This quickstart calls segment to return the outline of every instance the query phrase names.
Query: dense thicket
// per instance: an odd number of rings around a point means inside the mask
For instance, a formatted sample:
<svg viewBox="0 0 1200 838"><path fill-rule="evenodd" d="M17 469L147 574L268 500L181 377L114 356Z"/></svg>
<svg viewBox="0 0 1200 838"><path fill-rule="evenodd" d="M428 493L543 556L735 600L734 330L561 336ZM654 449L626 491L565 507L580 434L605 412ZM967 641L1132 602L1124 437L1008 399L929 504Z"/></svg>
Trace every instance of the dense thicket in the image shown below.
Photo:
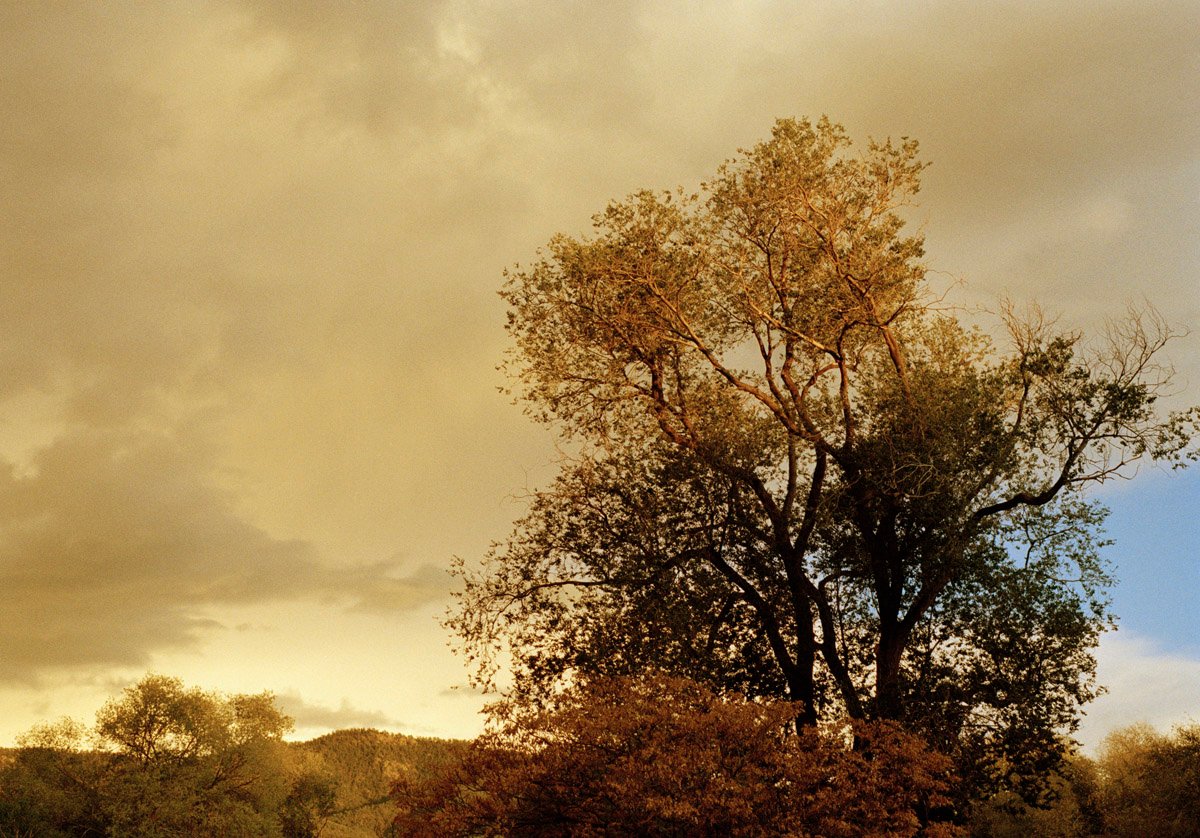
<svg viewBox="0 0 1200 838"><path fill-rule="evenodd" d="M476 740L459 764L439 778L399 784L397 831L408 836L531 836L822 836L826 838L902 838L915 835L950 836L961 833L933 815L949 801L947 793L953 780L948 759L932 752L893 723L867 723L826 731L786 732L797 710L785 702L722 697L694 681L660 676L602 679L558 696L551 709L537 710L511 702L493 709L494 728Z"/></svg>
<svg viewBox="0 0 1200 838"><path fill-rule="evenodd" d="M696 682L656 674L635 678L600 678L570 689L543 708L509 700L494 706L490 729L438 773L407 775L396 787L398 834L417 836L625 836L838 836L969 835L973 838L1182 838L1196 835L1200 817L1200 726L1188 725L1166 735L1141 724L1111 733L1094 759L1074 751L1044 776L1039 805L1031 805L1013 791L998 791L974 801L969 812L954 807L956 779L947 759L892 722L855 723L787 732L796 709L786 702L723 696Z"/></svg>

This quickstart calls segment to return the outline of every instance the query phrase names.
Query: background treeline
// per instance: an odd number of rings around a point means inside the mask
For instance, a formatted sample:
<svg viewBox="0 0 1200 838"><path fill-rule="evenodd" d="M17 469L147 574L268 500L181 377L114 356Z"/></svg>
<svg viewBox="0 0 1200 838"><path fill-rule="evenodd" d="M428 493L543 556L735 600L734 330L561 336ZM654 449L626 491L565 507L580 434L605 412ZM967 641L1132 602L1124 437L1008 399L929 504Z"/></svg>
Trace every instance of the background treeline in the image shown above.
<svg viewBox="0 0 1200 838"><path fill-rule="evenodd" d="M991 838L1094 836L1200 836L1200 725L1192 724L1175 728L1169 735L1142 723L1110 733L1095 759L1075 753L1052 778L1044 808L1033 808L1002 796L979 805L973 820L974 834Z"/></svg>
<svg viewBox="0 0 1200 838"><path fill-rule="evenodd" d="M93 728L68 719L35 728L23 736L17 748L0 752L0 835L4 838L53 838L57 836L261 836L344 838L391 834L395 808L389 792L400 777L418 778L435 774L465 748L465 743L412 737L369 730L341 730L301 744L282 741L292 722L275 705L271 694L229 696L184 686L178 679L150 675L101 708Z"/></svg>
<svg viewBox="0 0 1200 838"><path fill-rule="evenodd" d="M794 704L724 695L687 679L658 676L606 679L564 693L549 707L507 701L493 706L489 731L472 742L419 738L370 730L341 730L301 744L282 740L290 725L269 694L229 696L186 687L176 679L150 675L102 708L93 728L68 720L37 727L23 737L19 747L0 751L0 836L321 836L622 835L941 836L1095 838L1196 835L1200 821L1200 724L1181 727L1167 735L1140 724L1112 733L1094 758L1074 753L1042 783L1045 790L1036 806L1009 792L974 800L964 799L955 763L895 724L850 722L796 732Z"/></svg>

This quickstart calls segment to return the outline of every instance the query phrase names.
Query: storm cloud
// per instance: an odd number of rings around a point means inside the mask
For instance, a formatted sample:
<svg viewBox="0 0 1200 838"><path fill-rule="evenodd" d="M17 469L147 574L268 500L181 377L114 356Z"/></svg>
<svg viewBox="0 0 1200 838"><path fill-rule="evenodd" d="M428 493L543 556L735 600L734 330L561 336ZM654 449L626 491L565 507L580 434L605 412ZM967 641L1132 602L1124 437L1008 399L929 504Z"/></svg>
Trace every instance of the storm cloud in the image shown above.
<svg viewBox="0 0 1200 838"><path fill-rule="evenodd" d="M1041 300L1071 324L1094 327L1132 301L1156 304L1181 329L1200 321L1200 103L1200 6L1193 2L930 3L702 2L266 2L217 0L185 4L4 4L0 19L0 467L0 684L34 684L45 674L146 666L163 654L200 653L224 624L214 613L228 607L251 623L258 604L305 603L313 637L336 614L379 642L370 649L329 632L324 656L371 665L386 649L388 670L419 672L428 705L413 723L437 727L439 691L463 678L433 617L449 599L449 557L478 558L521 512L513 500L552 469L553 441L502 394L503 308L495 293L505 266L530 261L554 232L585 233L592 213L636 188L694 187L737 149L765 137L775 117L829 115L857 138L915 136L931 165L912 221L926 233L932 276L960 306L994 306L999 295ZM1181 401L1200 385L1197 336L1173 344ZM368 718L392 698L366 683L344 696ZM276 685L263 659L263 688L314 695L297 674Z"/></svg>
<svg viewBox="0 0 1200 838"><path fill-rule="evenodd" d="M0 679L24 679L46 670L81 665L145 665L154 649L195 645L198 629L216 627L199 613L203 606L305 599L365 611L401 611L444 598L449 583L443 571L425 564L406 577L386 563L357 567L330 566L320 562L311 544L274 538L234 514L229 497L201 479L194 454L181 440L165 436L93 433L62 438L38 452L23 475L11 471L0 480L0 585L7 603L0 615Z"/></svg>

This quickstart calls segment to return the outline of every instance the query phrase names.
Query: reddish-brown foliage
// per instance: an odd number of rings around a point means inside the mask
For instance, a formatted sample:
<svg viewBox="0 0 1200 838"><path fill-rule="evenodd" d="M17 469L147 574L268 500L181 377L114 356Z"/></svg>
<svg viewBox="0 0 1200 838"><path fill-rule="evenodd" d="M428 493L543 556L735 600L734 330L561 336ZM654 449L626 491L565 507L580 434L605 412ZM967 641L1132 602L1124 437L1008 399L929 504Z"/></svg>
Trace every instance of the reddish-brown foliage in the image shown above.
<svg viewBox="0 0 1200 838"><path fill-rule="evenodd" d="M650 836L822 836L838 838L958 834L948 824L929 824L930 809L943 805L950 781L950 762L892 724L876 723L827 733L809 729L797 735L791 723L798 713L794 704L718 696L700 684L677 678L605 679L568 692L551 708L534 712L507 702L493 708L493 728L475 741L462 763L435 780L401 782L395 790L400 810L396 826L405 835Z"/></svg>

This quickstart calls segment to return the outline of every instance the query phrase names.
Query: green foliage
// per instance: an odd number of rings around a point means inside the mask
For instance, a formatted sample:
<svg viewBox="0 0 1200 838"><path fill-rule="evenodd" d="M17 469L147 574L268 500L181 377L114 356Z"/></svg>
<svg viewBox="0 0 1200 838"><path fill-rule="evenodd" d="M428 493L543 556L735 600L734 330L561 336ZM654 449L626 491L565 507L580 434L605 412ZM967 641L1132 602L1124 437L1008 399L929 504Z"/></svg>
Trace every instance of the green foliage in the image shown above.
<svg viewBox="0 0 1200 838"><path fill-rule="evenodd" d="M100 836L105 834L105 824L99 809L98 786L107 761L104 755L45 745L29 744L18 749L0 770L0 835L54 838L58 836Z"/></svg>
<svg viewBox="0 0 1200 838"><path fill-rule="evenodd" d="M1021 838L1032 835L1054 838L1143 838L1147 836L1195 836L1200 822L1200 725L1179 726L1171 735L1159 733L1147 725L1139 724L1109 734L1095 760L1076 754L1048 778L1049 793L1038 807L1031 807L1013 795L1001 793L975 806L971 819L971 834L980 838Z"/></svg>
<svg viewBox="0 0 1200 838"><path fill-rule="evenodd" d="M283 835L289 838L315 838L321 833L326 822L336 811L337 784L335 778L314 774L303 774L295 779L289 792L280 809L279 818Z"/></svg>
<svg viewBox="0 0 1200 838"><path fill-rule="evenodd" d="M1104 835L1102 813L1097 798L1099 780L1094 762L1078 754L1072 754L1047 776L1039 806L1031 806L1012 792L1002 791L985 800L976 801L972 808L970 820L970 834L976 838L1088 838Z"/></svg>
<svg viewBox="0 0 1200 838"><path fill-rule="evenodd" d="M72 720L37 727L23 738L16 760L4 770L0 792L8 829L25 828L46 834L156 836L201 834L278 835L275 810L286 793L286 782L280 770L284 735L292 722L275 708L270 694L225 696L184 687L179 680L152 674L100 709L92 732Z"/></svg>
<svg viewBox="0 0 1200 838"><path fill-rule="evenodd" d="M509 272L504 291L514 345L509 364L531 414L571 439L574 455L478 573L462 565L460 602L449 618L485 685L502 665L515 675L514 696L543 701L569 682L656 669L706 681L720 689L795 701L806 724L840 716L901 721L961 759L966 787L983 796L1008 789L1034 802L1084 704L1095 695L1093 647L1108 618L1108 571L1098 557L1103 512L1084 493L1142 456L1178 461L1190 437L1188 414L1160 418L1153 403L1170 376L1155 360L1172 333L1153 312L1134 312L1095 343L1058 329L1038 313L1003 312L1010 347L996 345L929 301L920 236L904 236L901 212L917 192L922 168L915 142L872 143L857 157L838 125L782 119L767 139L725 164L698 195L635 194L597 214L592 238L554 237L534 265Z"/></svg>
<svg viewBox="0 0 1200 838"><path fill-rule="evenodd" d="M424 778L438 773L457 759L465 747L464 742L414 737L371 730L354 729L336 731L308 742L292 744L289 749L289 773L298 777L290 799L285 805L285 813L297 832L284 834L305 835L303 823L316 824L321 838L351 838L389 834L395 812L390 793L393 784L402 778Z"/></svg>
<svg viewBox="0 0 1200 838"><path fill-rule="evenodd" d="M306 743L283 743L292 721L276 708L271 694L227 695L186 687L178 680L151 674L102 707L93 729L69 719L38 726L22 737L19 749L0 754L0 838L72 836L278 836L282 838L359 838L389 834L394 813L389 791L400 776L425 777L455 759L466 743L416 738L367 730L340 731Z"/></svg>
<svg viewBox="0 0 1200 838"><path fill-rule="evenodd" d="M103 808L111 832L130 835L163 836L205 831L216 834L269 835L275 831L274 809L286 791L278 769L282 753L282 735L291 728L291 720L277 710L270 694L225 696L194 688L186 689L178 679L152 675L147 677L104 706L97 715L96 734L102 747L115 749L115 756L103 784Z"/></svg>
<svg viewBox="0 0 1200 838"><path fill-rule="evenodd" d="M666 677L601 679L559 696L551 709L542 710L508 702L493 708L493 728L475 742L460 763L440 777L422 781L410 779L397 785L398 833L413 836L517 835L529 836L810 836L837 838L957 834L953 827L929 821L930 810L943 803L951 780L948 760L929 751L916 739L889 723L859 724L850 729L793 731L796 709L785 702L719 696L696 682Z"/></svg>
<svg viewBox="0 0 1200 838"><path fill-rule="evenodd" d="M1104 743L1097 764L1101 782L1098 798L1104 814L1106 834L1118 838L1151 835L1178 838L1195 835L1200 819L1200 725L1181 726L1171 736L1160 734L1144 724L1111 733Z"/></svg>

